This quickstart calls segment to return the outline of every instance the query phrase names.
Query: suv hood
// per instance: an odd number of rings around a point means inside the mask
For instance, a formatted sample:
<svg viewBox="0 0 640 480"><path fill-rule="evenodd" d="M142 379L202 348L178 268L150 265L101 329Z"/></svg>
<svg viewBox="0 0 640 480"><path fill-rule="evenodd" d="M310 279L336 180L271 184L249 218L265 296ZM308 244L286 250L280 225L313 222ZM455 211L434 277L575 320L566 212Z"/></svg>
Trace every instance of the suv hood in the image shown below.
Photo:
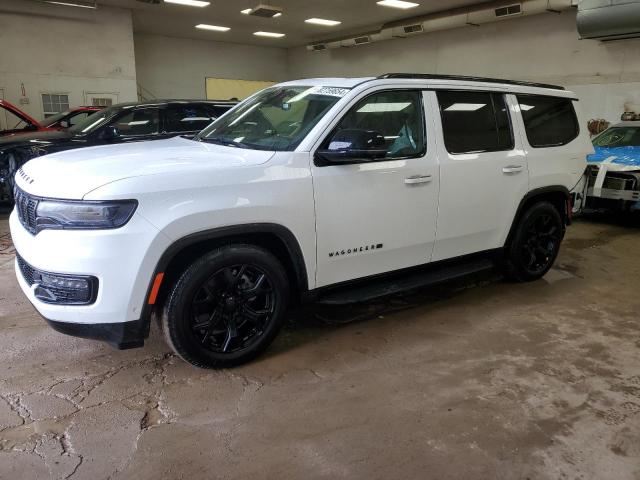
<svg viewBox="0 0 640 480"><path fill-rule="evenodd" d="M588 155L587 159L588 165L595 165L606 164L609 171L636 171L640 170L640 146L616 147L597 147L596 145L594 154Z"/></svg>
<svg viewBox="0 0 640 480"><path fill-rule="evenodd" d="M36 196L67 199L81 199L88 193L103 185L127 178L164 174L224 169L265 163L273 156L275 152L248 150L199 142L179 137L164 140L148 141L117 145L82 148L39 157L29 161L16 173L16 184L22 189Z"/></svg>

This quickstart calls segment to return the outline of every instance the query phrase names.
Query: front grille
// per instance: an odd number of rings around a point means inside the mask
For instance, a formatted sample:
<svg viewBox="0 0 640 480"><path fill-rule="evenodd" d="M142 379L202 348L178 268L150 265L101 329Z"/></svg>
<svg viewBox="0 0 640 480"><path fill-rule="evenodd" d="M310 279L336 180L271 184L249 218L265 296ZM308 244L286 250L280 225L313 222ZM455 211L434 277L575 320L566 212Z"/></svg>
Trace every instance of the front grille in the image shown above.
<svg viewBox="0 0 640 480"><path fill-rule="evenodd" d="M60 274L54 274L38 270L30 265L16 252L16 258L19 269L25 281L30 287L37 283L34 294L39 300L45 303L68 305L87 305L95 302L97 296L98 284L98 278L87 276ZM50 278L53 276L59 279L68 279L83 280L87 282L88 288L80 290L52 284L46 281L46 277Z"/></svg>
<svg viewBox="0 0 640 480"><path fill-rule="evenodd" d="M29 286L32 286L35 282L34 278L35 274L35 269L25 262L23 258L18 254L16 254L16 259L20 270L24 279Z"/></svg>
<svg viewBox="0 0 640 480"><path fill-rule="evenodd" d="M633 173L613 172L607 172L603 183L602 188L616 190L637 190L639 183L637 176L638 175ZM595 184L598 172L598 168L592 168L589 180L589 187L593 187Z"/></svg>
<svg viewBox="0 0 640 480"><path fill-rule="evenodd" d="M39 202L38 198L34 197L23 191L20 188L16 187L14 193L14 198L16 211L17 211L19 220L23 227L32 234L36 234L36 212Z"/></svg>

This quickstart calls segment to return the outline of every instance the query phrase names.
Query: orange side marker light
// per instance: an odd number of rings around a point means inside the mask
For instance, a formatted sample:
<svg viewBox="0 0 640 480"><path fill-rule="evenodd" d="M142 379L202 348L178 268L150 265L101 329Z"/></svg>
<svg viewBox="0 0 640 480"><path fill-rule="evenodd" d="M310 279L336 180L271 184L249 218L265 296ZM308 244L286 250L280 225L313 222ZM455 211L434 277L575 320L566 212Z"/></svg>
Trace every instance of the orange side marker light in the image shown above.
<svg viewBox="0 0 640 480"><path fill-rule="evenodd" d="M154 305L156 301L161 284L164 276L164 272L161 272L156 275L151 291L149 296L148 303L150 305Z"/></svg>

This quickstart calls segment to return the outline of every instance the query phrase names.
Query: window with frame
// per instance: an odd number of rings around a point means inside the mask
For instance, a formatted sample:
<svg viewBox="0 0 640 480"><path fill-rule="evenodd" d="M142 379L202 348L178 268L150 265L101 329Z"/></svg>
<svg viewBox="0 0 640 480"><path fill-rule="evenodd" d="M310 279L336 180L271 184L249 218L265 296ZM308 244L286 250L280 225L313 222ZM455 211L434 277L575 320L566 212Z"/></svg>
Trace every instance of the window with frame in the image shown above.
<svg viewBox="0 0 640 480"><path fill-rule="evenodd" d="M42 93L42 99L44 118L47 118L58 113L64 112L69 109L69 98L67 94L62 94Z"/></svg>
<svg viewBox="0 0 640 480"><path fill-rule="evenodd" d="M524 122L526 134L530 145L537 148L559 146L567 144L579 136L579 126L572 100L567 98L535 95L517 95L517 97Z"/></svg>
<svg viewBox="0 0 640 480"><path fill-rule="evenodd" d="M150 135L159 133L159 109L155 108L143 108L141 109L132 109L117 118L114 124L118 131L120 136L133 136Z"/></svg>
<svg viewBox="0 0 640 480"><path fill-rule="evenodd" d="M426 150L424 119L422 103L422 91L417 91L396 90L394 91L385 91L372 94L360 101L344 116L335 129L334 133L340 130L364 130L375 131L384 137L387 153L383 159L410 158L423 155Z"/></svg>
<svg viewBox="0 0 640 480"><path fill-rule="evenodd" d="M438 91L437 95L440 107L445 145L449 153L456 154L489 152L496 151L507 151L514 148L514 144L509 113L504 94L500 93L469 91L457 90L459 91Z"/></svg>
<svg viewBox="0 0 640 480"><path fill-rule="evenodd" d="M113 102L113 98L99 97L93 97L92 100L92 106L104 107L108 107L112 106Z"/></svg>

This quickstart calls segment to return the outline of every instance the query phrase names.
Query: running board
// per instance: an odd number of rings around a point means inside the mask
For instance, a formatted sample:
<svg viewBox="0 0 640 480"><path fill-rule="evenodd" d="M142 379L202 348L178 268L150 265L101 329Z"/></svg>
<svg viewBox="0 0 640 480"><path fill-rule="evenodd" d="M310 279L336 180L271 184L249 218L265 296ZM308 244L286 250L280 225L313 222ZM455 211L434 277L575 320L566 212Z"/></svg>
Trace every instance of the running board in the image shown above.
<svg viewBox="0 0 640 480"><path fill-rule="evenodd" d="M317 303L328 305L344 305L364 302L402 292L408 291L457 279L476 273L487 272L495 268L495 263L489 259L477 259L466 263L443 266L433 270L381 279L371 281L366 284L340 288L340 290L328 291L318 298Z"/></svg>

